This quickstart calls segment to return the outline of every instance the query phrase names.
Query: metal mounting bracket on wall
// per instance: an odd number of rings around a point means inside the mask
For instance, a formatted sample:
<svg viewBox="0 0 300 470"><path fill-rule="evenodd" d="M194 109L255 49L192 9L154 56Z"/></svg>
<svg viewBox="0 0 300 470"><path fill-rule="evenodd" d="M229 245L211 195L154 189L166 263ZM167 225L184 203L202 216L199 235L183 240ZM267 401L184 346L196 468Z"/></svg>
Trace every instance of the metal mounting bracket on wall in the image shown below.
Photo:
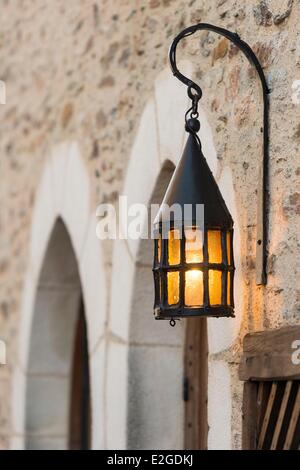
<svg viewBox="0 0 300 470"><path fill-rule="evenodd" d="M188 87L188 95L193 102L192 110L194 114L197 110L198 101L202 98L202 91L200 86L182 74L178 69L176 63L176 49L180 40L195 33L196 31L207 30L214 32L225 37L235 44L245 55L253 66L255 67L261 81L263 96L263 125L262 129L263 135L263 158L260 173L259 185L257 191L258 200L257 215L256 263L256 283L259 285L266 284L267 280L266 270L267 258L268 218L268 178L269 156L269 90L265 76L257 57L249 45L240 38L238 34L229 31L223 28L204 23L200 23L189 27L180 32L175 38L170 48L169 55L170 63L173 74L177 78Z"/></svg>

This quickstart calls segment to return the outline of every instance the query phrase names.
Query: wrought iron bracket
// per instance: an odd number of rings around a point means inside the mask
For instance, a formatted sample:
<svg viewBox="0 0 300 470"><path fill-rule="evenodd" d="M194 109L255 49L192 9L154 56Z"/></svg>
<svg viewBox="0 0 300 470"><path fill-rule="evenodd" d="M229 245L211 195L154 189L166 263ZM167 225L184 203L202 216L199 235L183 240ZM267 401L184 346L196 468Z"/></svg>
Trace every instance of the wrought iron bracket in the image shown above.
<svg viewBox="0 0 300 470"><path fill-rule="evenodd" d="M268 184L269 162L269 98L270 90L267 84L266 78L261 65L257 57L249 45L240 38L238 34L217 26L205 23L199 23L183 30L176 36L171 45L169 53L169 59L173 75L188 87L188 95L192 102L192 106L190 110L194 116L197 112L197 105L202 96L202 91L200 86L184 75L178 70L176 62L176 49L180 40L189 36L198 31L205 30L211 31L225 37L235 44L245 55L250 62L255 68L260 79L263 95L263 125L262 129L263 135L263 154L258 191L257 224L256 255L256 284L261 285L267 283L267 276L266 272L267 258L268 222L268 215L269 195Z"/></svg>

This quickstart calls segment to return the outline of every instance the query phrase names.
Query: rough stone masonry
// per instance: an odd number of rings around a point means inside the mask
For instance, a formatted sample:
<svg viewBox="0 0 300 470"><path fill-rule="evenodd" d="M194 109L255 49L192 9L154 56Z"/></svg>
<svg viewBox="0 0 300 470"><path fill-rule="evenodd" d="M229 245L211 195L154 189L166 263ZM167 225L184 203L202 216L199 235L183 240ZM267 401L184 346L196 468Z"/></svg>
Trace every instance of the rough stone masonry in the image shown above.
<svg viewBox="0 0 300 470"><path fill-rule="evenodd" d="M235 31L253 47L263 66L271 91L271 135L268 285L258 288L255 283L255 250L257 185L261 143L262 98L259 83L252 68L239 51L225 40L212 33L204 32L183 42L177 54L193 63L195 72L194 80L200 81L204 92L202 103L209 118L220 166L229 166L232 171L241 227L242 267L246 280L241 293L245 298L242 325L238 341L221 356L229 362L232 377L233 413L232 439L234 449L241 446L240 416L242 388L237 378L237 367L241 352L241 341L245 333L257 329L272 328L299 321L300 307L299 266L300 254L299 245L300 189L299 185L300 101L297 97L300 77L300 3L295 0L250 0L246 2L231 0L117 0L75 0L71 2L31 0L2 0L0 8L0 79L6 83L6 104L0 106L0 336L8 346L8 364L0 367L0 448L8 448L12 424L11 405L11 382L20 318L20 303L28 258L30 225L36 190L45 161L54 143L74 139L80 142L82 155L89 173L94 208L101 202L116 202L123 183L130 151L133 144L142 111L152 91L155 77L167 64L167 52L172 38L184 27L199 21L216 24ZM107 249L105 262L108 268L111 264L111 250Z"/></svg>

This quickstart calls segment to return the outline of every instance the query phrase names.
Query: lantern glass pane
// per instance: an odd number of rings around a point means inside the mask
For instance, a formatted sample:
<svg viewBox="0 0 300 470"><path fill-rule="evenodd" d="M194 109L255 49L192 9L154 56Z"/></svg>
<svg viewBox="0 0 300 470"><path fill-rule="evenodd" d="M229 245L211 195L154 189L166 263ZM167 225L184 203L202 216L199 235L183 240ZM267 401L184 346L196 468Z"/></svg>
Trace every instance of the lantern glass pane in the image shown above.
<svg viewBox="0 0 300 470"><path fill-rule="evenodd" d="M176 265L180 263L180 232L177 228L173 230L169 231L168 250L168 259L169 265Z"/></svg>
<svg viewBox="0 0 300 470"><path fill-rule="evenodd" d="M170 305L174 305L178 303L179 301L179 274L178 270L173 272L168 272L167 274L168 300L168 304Z"/></svg>
<svg viewBox="0 0 300 470"><path fill-rule="evenodd" d="M161 253L162 245L161 236L160 236L157 241L157 251L158 263L160 263L161 259Z"/></svg>
<svg viewBox="0 0 300 470"><path fill-rule="evenodd" d="M186 271L185 276L185 305L190 306L199 306L203 305L203 271L194 269Z"/></svg>
<svg viewBox="0 0 300 470"><path fill-rule="evenodd" d="M209 270L209 293L210 305L219 305L223 302L221 302L222 296L222 271L214 270Z"/></svg>
<svg viewBox="0 0 300 470"><path fill-rule="evenodd" d="M231 279L230 272L228 272L227 275L227 305L231 305L231 294L230 296L231 288Z"/></svg>
<svg viewBox="0 0 300 470"><path fill-rule="evenodd" d="M197 229L196 227L192 227L185 230L185 235L186 239L185 246L185 255L187 263L199 263L203 262L203 239L201 230Z"/></svg>
<svg viewBox="0 0 300 470"><path fill-rule="evenodd" d="M230 266L231 262L231 236L230 232L227 232L226 235L226 240L227 256L227 261Z"/></svg>
<svg viewBox="0 0 300 470"><path fill-rule="evenodd" d="M221 263L222 261L222 252L221 235L221 231L215 230L209 230L207 235L208 241L208 251L209 263Z"/></svg>

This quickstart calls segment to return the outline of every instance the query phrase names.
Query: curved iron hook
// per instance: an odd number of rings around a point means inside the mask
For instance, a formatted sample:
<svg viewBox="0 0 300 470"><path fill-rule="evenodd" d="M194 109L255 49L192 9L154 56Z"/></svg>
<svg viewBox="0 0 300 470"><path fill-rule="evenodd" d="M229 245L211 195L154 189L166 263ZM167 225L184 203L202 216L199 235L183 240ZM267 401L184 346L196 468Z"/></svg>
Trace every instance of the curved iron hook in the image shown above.
<svg viewBox="0 0 300 470"><path fill-rule="evenodd" d="M235 44L245 55L250 62L255 68L259 76L263 93L263 151L262 180L262 190L261 213L258 212L258 229L256 250L256 261L257 265L256 272L256 280L257 284L266 284L266 268L267 258L266 254L268 231L268 217L267 212L269 198L268 193L268 177L269 155L269 101L268 96L270 92L263 70L257 57L249 45L240 38L238 34L217 26L205 23L200 23L182 30L174 39L170 47L169 54L170 65L174 76L188 87L188 95L193 102L201 100L202 95L202 91L200 86L184 75L178 70L176 62L176 49L180 40L193 34L197 31L206 30L214 32L225 37Z"/></svg>

